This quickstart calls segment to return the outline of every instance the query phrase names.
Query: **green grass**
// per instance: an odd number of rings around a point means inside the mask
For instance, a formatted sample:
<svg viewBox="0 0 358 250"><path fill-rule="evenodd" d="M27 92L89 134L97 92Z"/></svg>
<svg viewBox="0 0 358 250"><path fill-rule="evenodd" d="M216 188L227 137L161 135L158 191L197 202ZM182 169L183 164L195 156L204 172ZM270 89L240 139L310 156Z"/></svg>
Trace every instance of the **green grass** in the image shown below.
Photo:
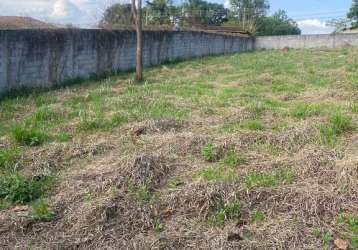
<svg viewBox="0 0 358 250"><path fill-rule="evenodd" d="M352 121L352 118L348 116L340 111L335 112L330 118L328 123L320 127L320 140L322 144L327 145L333 147L336 145L338 136L339 136L344 133L354 130L355 128Z"/></svg>
<svg viewBox="0 0 358 250"><path fill-rule="evenodd" d="M229 150L231 151L226 152L221 160L221 161L224 165L234 167L243 163L246 162L246 157L242 154L234 150Z"/></svg>
<svg viewBox="0 0 358 250"><path fill-rule="evenodd" d="M227 183L234 182L238 181L239 177L236 171L230 168L226 168L225 166L215 166L204 169L196 173L196 177L211 182L223 182Z"/></svg>
<svg viewBox="0 0 358 250"><path fill-rule="evenodd" d="M38 146L42 144L46 141L49 140L50 136L48 134L41 130L36 128L30 127L25 124L15 124L11 132L12 138L17 142L22 145L29 146Z"/></svg>
<svg viewBox="0 0 358 250"><path fill-rule="evenodd" d="M44 200L45 199L40 199L38 200L32 204L32 217L37 220L46 221L52 220L53 219L55 215L54 212L52 212Z"/></svg>
<svg viewBox="0 0 358 250"><path fill-rule="evenodd" d="M260 120L246 120L244 121L239 124L240 128L244 129L253 130L260 130L258 131L264 130L264 126Z"/></svg>
<svg viewBox="0 0 358 250"><path fill-rule="evenodd" d="M319 104L298 103L300 104L296 104L290 112L293 117L300 119L305 119L309 117L322 115L324 111L324 110L323 106Z"/></svg>
<svg viewBox="0 0 358 250"><path fill-rule="evenodd" d="M221 157L221 152L215 145L211 144L207 144L202 148L201 153L202 156L205 161L212 162L218 161Z"/></svg>
<svg viewBox="0 0 358 250"><path fill-rule="evenodd" d="M337 223L342 225L342 224L346 226L349 232L351 243L353 249L358 249L358 216L355 216L351 214L347 214L341 213L343 214L339 214L337 219Z"/></svg>
<svg viewBox="0 0 358 250"><path fill-rule="evenodd" d="M54 183L54 177L45 177L39 180L30 177L26 177L17 173L12 174L4 175L0 176L0 200L4 200L13 203L25 203L30 202L41 197L48 191L51 189Z"/></svg>
<svg viewBox="0 0 358 250"><path fill-rule="evenodd" d="M21 149L19 147L13 146L12 147L6 148L0 148L0 172L3 171L15 170L15 166L21 153Z"/></svg>
<svg viewBox="0 0 358 250"><path fill-rule="evenodd" d="M220 227L224 226L224 225L227 220L238 219L240 218L241 212L241 206L240 202L231 202L225 204L217 209L217 210L213 216L209 218L209 224L213 226L216 226Z"/></svg>
<svg viewBox="0 0 358 250"><path fill-rule="evenodd" d="M244 179L244 182L247 189L251 189L255 187L274 187L279 185L280 184L290 184L293 182L294 178L294 174L292 170L288 169L282 169L278 170L274 170L270 172L262 172L254 171L247 174Z"/></svg>
<svg viewBox="0 0 358 250"><path fill-rule="evenodd" d="M263 223L261 222L265 221L266 217L265 219L265 215L262 211L255 209L251 212L251 217L253 222L256 223Z"/></svg>

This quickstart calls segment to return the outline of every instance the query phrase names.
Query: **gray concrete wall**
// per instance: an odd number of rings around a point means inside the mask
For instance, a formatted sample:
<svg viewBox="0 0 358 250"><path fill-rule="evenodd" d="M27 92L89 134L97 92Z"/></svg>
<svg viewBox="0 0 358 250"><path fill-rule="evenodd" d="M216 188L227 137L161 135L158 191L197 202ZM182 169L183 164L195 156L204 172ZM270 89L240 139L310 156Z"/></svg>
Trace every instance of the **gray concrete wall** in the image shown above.
<svg viewBox="0 0 358 250"><path fill-rule="evenodd" d="M320 48L324 47L329 48L336 48L346 46L358 46L358 34L324 34L322 35L304 35L282 36L276 36L256 37L255 48L258 49L282 49L286 47L291 48L299 49L310 48Z"/></svg>
<svg viewBox="0 0 358 250"><path fill-rule="evenodd" d="M135 67L135 48L136 40L135 33L130 31L79 30L1 30L0 35L0 93L22 87L48 87L78 77L87 77L91 74L100 74L106 72L131 69ZM221 54L252 50L254 46L254 39L252 38L200 32L171 32L149 31L144 33L144 56L143 61L145 66L154 65L170 60L200 56Z"/></svg>

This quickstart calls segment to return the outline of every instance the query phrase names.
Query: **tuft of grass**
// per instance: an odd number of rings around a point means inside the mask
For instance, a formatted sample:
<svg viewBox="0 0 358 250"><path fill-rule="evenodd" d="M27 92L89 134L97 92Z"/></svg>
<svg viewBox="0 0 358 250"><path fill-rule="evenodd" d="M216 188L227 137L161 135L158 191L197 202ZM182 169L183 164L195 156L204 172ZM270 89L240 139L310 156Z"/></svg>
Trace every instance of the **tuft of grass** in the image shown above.
<svg viewBox="0 0 358 250"><path fill-rule="evenodd" d="M330 248L329 247L331 244L333 240L332 234L328 232L327 232L323 234L322 237L323 244L324 244L326 248Z"/></svg>
<svg viewBox="0 0 358 250"><path fill-rule="evenodd" d="M196 175L196 176L204 180L211 182L234 182L238 180L238 174L232 169L225 168L224 166L214 166L216 167L212 167L199 171Z"/></svg>
<svg viewBox="0 0 358 250"><path fill-rule="evenodd" d="M50 190L54 182L54 177L45 177L39 180L30 177L26 177L17 173L12 174L0 176L0 199L13 203L25 203L30 202L43 196L46 191Z"/></svg>
<svg viewBox="0 0 358 250"><path fill-rule="evenodd" d="M289 184L293 182L294 178L294 173L292 170L288 169L283 169L279 170L275 170L271 172L260 172L254 171L246 175L244 181L245 184L247 189L250 189L256 187L272 187L276 186L280 184Z"/></svg>
<svg viewBox="0 0 358 250"><path fill-rule="evenodd" d="M225 165L229 166L234 167L245 162L246 160L245 156L241 154L240 153L233 150L232 150L225 153L223 159L222 157L221 162Z"/></svg>
<svg viewBox="0 0 358 250"><path fill-rule="evenodd" d="M220 150L212 144L208 144L204 146L201 151L201 154L204 160L210 162L214 162L220 159Z"/></svg>
<svg viewBox="0 0 358 250"><path fill-rule="evenodd" d="M255 223L260 223L264 221L265 221L265 215L262 211L255 209L254 209L251 214L252 220Z"/></svg>
<svg viewBox="0 0 358 250"><path fill-rule="evenodd" d="M154 224L154 231L157 233L159 233L163 231L164 227L162 223L158 220L156 220Z"/></svg>
<svg viewBox="0 0 358 250"><path fill-rule="evenodd" d="M42 131L36 128L31 127L24 124L16 124L13 128L11 132L11 134L14 140L19 143L23 145L30 146L38 146L42 144L49 139L49 135Z"/></svg>
<svg viewBox="0 0 358 250"><path fill-rule="evenodd" d="M130 180L128 183L128 191L130 196L137 200L147 202L151 201L152 197L153 199L153 194L149 188L148 185L141 185L138 187L134 186Z"/></svg>
<svg viewBox="0 0 358 250"><path fill-rule="evenodd" d="M42 198L32 204L32 217L37 220L46 221L52 220L53 219L55 215L54 212L52 212L45 201Z"/></svg>
<svg viewBox="0 0 358 250"><path fill-rule="evenodd" d="M18 158L19 158L21 151L18 147L11 147L7 148L0 148L0 170L14 170Z"/></svg>
<svg viewBox="0 0 358 250"><path fill-rule="evenodd" d="M240 128L251 130L264 130L264 126L260 120L247 120L240 123Z"/></svg>
<svg viewBox="0 0 358 250"><path fill-rule="evenodd" d="M295 105L291 111L290 112L291 116L292 116L299 119L304 119L309 117L321 115L323 112L323 108L321 105L315 104L300 103L296 105Z"/></svg>
<svg viewBox="0 0 358 250"><path fill-rule="evenodd" d="M218 209L213 216L209 218L209 224L213 226L217 226L221 227L225 225L225 221L233 219L238 219L240 218L241 210L241 206L240 202L231 202L225 204Z"/></svg>
<svg viewBox="0 0 358 250"><path fill-rule="evenodd" d="M354 216L350 214L347 214L343 213L338 215L337 222L339 224L345 224L350 232L351 237L351 241L353 249L358 249L358 216Z"/></svg>
<svg viewBox="0 0 358 250"><path fill-rule="evenodd" d="M330 117L328 124L322 125L320 128L320 140L322 144L330 146L335 146L337 139L338 136L346 132L352 131L354 128L353 121L352 123L352 118L339 111L338 111Z"/></svg>

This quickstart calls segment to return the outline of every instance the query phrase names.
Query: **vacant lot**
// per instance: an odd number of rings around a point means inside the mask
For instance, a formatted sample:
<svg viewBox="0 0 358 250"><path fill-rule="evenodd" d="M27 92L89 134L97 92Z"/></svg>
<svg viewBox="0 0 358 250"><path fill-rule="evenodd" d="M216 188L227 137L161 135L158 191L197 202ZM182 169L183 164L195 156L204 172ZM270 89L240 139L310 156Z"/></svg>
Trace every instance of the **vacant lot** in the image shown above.
<svg viewBox="0 0 358 250"><path fill-rule="evenodd" d="M192 60L159 66L145 71L146 82L141 84L133 83L131 74L127 73L102 80L91 81L56 90L8 97L0 101L0 249L116 249L120 248L155 249L228 249L232 248L257 249L320 249L338 246L358 249L358 49L346 48L338 50L310 50L264 51Z"/></svg>

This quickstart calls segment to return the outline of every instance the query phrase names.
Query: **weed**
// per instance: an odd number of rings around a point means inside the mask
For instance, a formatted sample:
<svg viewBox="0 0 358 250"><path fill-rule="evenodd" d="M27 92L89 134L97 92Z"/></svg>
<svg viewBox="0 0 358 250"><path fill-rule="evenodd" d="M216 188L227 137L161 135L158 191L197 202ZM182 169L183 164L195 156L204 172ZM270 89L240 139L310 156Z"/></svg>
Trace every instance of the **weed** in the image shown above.
<svg viewBox="0 0 358 250"><path fill-rule="evenodd" d="M291 111L291 116L296 117L294 118L304 119L308 117L317 116L323 113L323 107L320 105L316 104L298 103Z"/></svg>
<svg viewBox="0 0 358 250"><path fill-rule="evenodd" d="M53 177L45 177L39 180L30 177L26 177L17 173L12 174L0 176L0 199L3 199L13 203L24 203L29 202L40 197L47 191L51 188L54 181Z"/></svg>
<svg viewBox="0 0 358 250"><path fill-rule="evenodd" d="M213 162L217 161L220 156L217 154L219 154L219 150L212 144L208 144L204 146L201 151L201 156L202 154L203 159L209 162Z"/></svg>
<svg viewBox="0 0 358 250"><path fill-rule="evenodd" d="M128 181L128 189L129 195L136 199L141 201L148 202L153 198L153 195L151 191L148 187L148 185L142 185L138 187L134 186L131 181Z"/></svg>
<svg viewBox="0 0 358 250"><path fill-rule="evenodd" d="M47 204L44 200L45 199L39 199L39 200L32 204L32 215L34 219L39 220L48 221L54 218L55 214L50 210Z"/></svg>
<svg viewBox="0 0 358 250"><path fill-rule="evenodd" d="M294 178L294 174L292 170L288 169L282 169L280 170L275 170L271 172L266 172L268 173L254 171L246 175L244 182L248 190L254 187L271 187L276 186L281 183L284 184L288 184L292 183Z"/></svg>
<svg viewBox="0 0 358 250"><path fill-rule="evenodd" d="M240 217L241 210L241 206L240 202L233 202L231 203L227 203L220 207L210 219L209 217L209 224L213 226L217 226L221 227L224 226L226 220L237 219L241 218Z"/></svg>
<svg viewBox="0 0 358 250"><path fill-rule="evenodd" d="M247 120L240 123L240 128L251 130L264 130L264 127L261 121L257 120Z"/></svg>
<svg viewBox="0 0 358 250"><path fill-rule="evenodd" d="M32 146L38 146L42 144L47 140L50 138L47 134L40 130L32 127L29 127L24 124L16 124L13 128L11 132L12 132L12 137L19 143L23 145Z"/></svg>
<svg viewBox="0 0 358 250"><path fill-rule="evenodd" d="M318 240L321 236L321 229L319 228L314 228L312 233Z"/></svg>
<svg viewBox="0 0 358 250"><path fill-rule="evenodd" d="M212 182L234 182L238 180L238 175L235 170L226 168L223 166L214 166L216 167L212 167L199 171L196 176L207 181Z"/></svg>
<svg viewBox="0 0 358 250"><path fill-rule="evenodd" d="M233 150L232 150L225 153L223 158L222 158L221 162L225 165L233 167L238 165L244 163L246 160L245 156Z"/></svg>
<svg viewBox="0 0 358 250"><path fill-rule="evenodd" d="M156 220L154 224L154 231L157 233L159 233L163 231L164 227L162 223L158 220Z"/></svg>
<svg viewBox="0 0 358 250"><path fill-rule="evenodd" d="M330 117L329 122L330 123L321 126L320 129L320 139L321 143L325 145L331 146L333 147L336 143L337 137L342 134L349 131L353 130L354 128L351 118L339 111L338 110L335 114Z"/></svg>
<svg viewBox="0 0 358 250"><path fill-rule="evenodd" d="M325 245L328 249L330 245L333 240L332 234L328 232L327 232L323 234L322 239L324 245Z"/></svg>
<svg viewBox="0 0 358 250"><path fill-rule="evenodd" d="M14 170L17 160L20 155L21 151L18 147L11 147L7 148L0 148L0 170Z"/></svg>
<svg viewBox="0 0 358 250"><path fill-rule="evenodd" d="M255 209L252 212L251 217L252 215L252 221L256 223L260 223L264 221L265 219L265 215L262 211Z"/></svg>

